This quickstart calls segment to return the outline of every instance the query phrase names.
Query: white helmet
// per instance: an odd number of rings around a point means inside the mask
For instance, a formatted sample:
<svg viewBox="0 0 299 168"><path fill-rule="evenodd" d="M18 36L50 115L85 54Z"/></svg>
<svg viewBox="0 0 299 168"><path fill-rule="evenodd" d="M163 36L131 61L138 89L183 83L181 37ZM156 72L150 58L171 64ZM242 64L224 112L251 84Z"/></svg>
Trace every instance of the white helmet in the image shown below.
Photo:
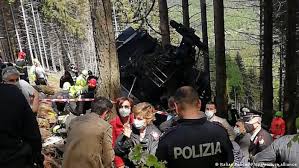
<svg viewBox="0 0 299 168"><path fill-rule="evenodd" d="M83 70L82 73L84 76L88 76L88 71L87 70Z"/></svg>
<svg viewBox="0 0 299 168"><path fill-rule="evenodd" d="M71 86L72 85L68 82L66 82L63 84L63 88L62 89L66 91L68 91Z"/></svg>

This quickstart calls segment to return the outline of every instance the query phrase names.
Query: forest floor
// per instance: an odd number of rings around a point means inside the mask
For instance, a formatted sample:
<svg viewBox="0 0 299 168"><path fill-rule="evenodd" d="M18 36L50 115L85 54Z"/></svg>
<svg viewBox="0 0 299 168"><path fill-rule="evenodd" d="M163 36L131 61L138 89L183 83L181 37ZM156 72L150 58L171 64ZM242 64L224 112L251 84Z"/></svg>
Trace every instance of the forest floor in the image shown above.
<svg viewBox="0 0 299 168"><path fill-rule="evenodd" d="M55 90L55 94L58 90L59 92L60 87L59 89L60 76L61 77L63 73L61 72L48 72L48 80L49 86Z"/></svg>
<svg viewBox="0 0 299 168"><path fill-rule="evenodd" d="M43 101L43 99L45 99L49 98L60 90L59 85L60 78L63 73L61 72L47 72L48 76L48 81L49 85L47 86L40 86L36 87L40 93L40 106L38 112L37 119L39 126L42 138L42 142L43 144L47 143L49 139L47 138L54 137L55 139L55 133L54 135L53 130L54 126L58 124L58 117L56 113L54 111L51 105L52 103L47 101ZM58 142L51 145L45 146L44 145L42 151L45 156L45 168L61 168L62 162L62 156L60 152L59 153L59 149L63 149L63 143L63 142ZM57 148L57 146L61 146L62 148Z"/></svg>

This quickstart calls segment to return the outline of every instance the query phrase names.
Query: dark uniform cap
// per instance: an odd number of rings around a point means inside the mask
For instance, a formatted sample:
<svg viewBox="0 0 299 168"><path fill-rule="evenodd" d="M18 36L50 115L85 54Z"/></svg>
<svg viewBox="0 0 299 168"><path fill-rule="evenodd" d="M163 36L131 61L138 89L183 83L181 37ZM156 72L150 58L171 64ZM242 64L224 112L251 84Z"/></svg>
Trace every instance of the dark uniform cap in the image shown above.
<svg viewBox="0 0 299 168"><path fill-rule="evenodd" d="M252 118L257 117L261 117L263 113L263 112L258 111L253 109L251 109L247 107L242 107L241 110L241 115L240 115L243 121L246 122L250 121Z"/></svg>

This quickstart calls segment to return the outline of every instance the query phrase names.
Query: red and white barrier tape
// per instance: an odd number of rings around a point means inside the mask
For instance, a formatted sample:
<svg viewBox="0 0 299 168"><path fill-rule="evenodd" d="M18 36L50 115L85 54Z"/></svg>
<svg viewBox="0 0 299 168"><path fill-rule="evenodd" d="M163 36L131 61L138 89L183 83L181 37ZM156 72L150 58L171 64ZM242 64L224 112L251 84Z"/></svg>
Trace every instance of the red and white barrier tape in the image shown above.
<svg viewBox="0 0 299 168"><path fill-rule="evenodd" d="M77 102L88 101L92 101L95 99L91 98L82 98L80 99L40 99L40 101L45 102Z"/></svg>
<svg viewBox="0 0 299 168"><path fill-rule="evenodd" d="M41 102L87 102L94 101L94 99L92 98L78 98L76 99L40 99ZM115 101L111 101L111 103L115 104L116 103Z"/></svg>

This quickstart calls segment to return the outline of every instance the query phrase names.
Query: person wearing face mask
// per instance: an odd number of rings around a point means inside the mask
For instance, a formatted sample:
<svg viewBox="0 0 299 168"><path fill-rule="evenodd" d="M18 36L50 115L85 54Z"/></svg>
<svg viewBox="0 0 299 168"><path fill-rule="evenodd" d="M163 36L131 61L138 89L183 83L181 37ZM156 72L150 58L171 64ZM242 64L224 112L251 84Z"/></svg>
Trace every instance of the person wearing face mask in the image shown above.
<svg viewBox="0 0 299 168"><path fill-rule="evenodd" d="M105 119L108 114L112 112L113 105L110 100L103 97L96 97L92 103L91 113L87 113L86 115L79 116L72 120L68 129L69 131L67 134L66 144L64 150L63 161L62 168L109 168L113 167L114 153L112 146L112 127Z"/></svg>
<svg viewBox="0 0 299 168"><path fill-rule="evenodd" d="M251 135L250 134L246 132L245 128L244 123L242 120L238 120L235 125L234 130L234 131L236 135L235 142L239 144L241 150L244 155L244 159L245 157L248 162L249 158L249 153L250 139Z"/></svg>
<svg viewBox="0 0 299 168"><path fill-rule="evenodd" d="M243 113L242 120L243 120L245 124L244 125L246 132L250 134L251 135L250 140L250 144L249 151L250 157L251 157L262 151L269 146L272 142L272 138L269 132L262 128L261 124L262 120L261 116L262 114L263 113L252 109L246 108L242 108Z"/></svg>
<svg viewBox="0 0 299 168"><path fill-rule="evenodd" d="M21 90L27 101L30 106L31 104L32 111L36 113L37 113L39 105L39 95L38 93L29 83L22 79L20 79L20 74L16 68L12 66L8 66L2 70L2 81L6 84L11 84L15 85ZM34 100L31 102L32 98Z"/></svg>
<svg viewBox="0 0 299 168"><path fill-rule="evenodd" d="M264 150L255 155L253 159L255 163L262 163L264 162L269 163L290 164L285 166L287 167L296 168L299 166L299 158L298 154L299 150L299 142L297 138L295 138L299 136L299 116L296 120L296 122L297 134L291 135L286 135L281 137L277 139L269 146Z"/></svg>
<svg viewBox="0 0 299 168"><path fill-rule="evenodd" d="M161 133L157 127L153 124L154 116L154 107L150 104L146 102L145 102L137 104L133 107L134 119L132 128L129 124L125 124L124 128L124 132L118 137L114 147L115 153L118 156L122 157L124 159L126 167L135 167L135 165L128 159L128 155L131 149L135 147L137 144L141 144L143 148L147 153L155 155Z"/></svg>
<svg viewBox="0 0 299 168"><path fill-rule="evenodd" d="M132 126L134 118L134 116L132 112L131 114L131 110L134 106L133 101L131 98L125 97L121 97L116 100L116 108L117 116L110 121L110 123L112 127L112 132L113 146L114 148L117 137L123 133L124 129L124 125L128 124L128 125ZM125 164L122 158L118 156L115 156L114 162L114 166L117 168L122 168L126 165Z"/></svg>
<svg viewBox="0 0 299 168"><path fill-rule="evenodd" d="M179 119L175 111L174 98L175 97L170 97L168 101L168 107L169 109L167 110L168 112L169 113L166 121L160 124L159 129L163 132L164 132L169 129L173 127L177 124L178 119Z"/></svg>
<svg viewBox="0 0 299 168"><path fill-rule="evenodd" d="M161 161L166 161L167 163L166 167L171 168L187 168L200 167L209 168L221 166L220 163L225 163L230 164L234 162L233 146L225 129L219 124L207 121L207 119L202 111L200 111L201 107L201 103L197 91L193 88L189 86L183 86L177 90L174 96L175 101L174 106L179 118L178 122L176 126L168 130L161 136L156 153L156 157Z"/></svg>
<svg viewBox="0 0 299 168"><path fill-rule="evenodd" d="M233 129L227 121L227 120L220 117L216 116L216 107L215 103L211 102L210 102L206 104L205 114L208 120L209 121L213 122L217 122L221 124L227 131L229 135L230 140L233 141L235 138L235 134Z"/></svg>

